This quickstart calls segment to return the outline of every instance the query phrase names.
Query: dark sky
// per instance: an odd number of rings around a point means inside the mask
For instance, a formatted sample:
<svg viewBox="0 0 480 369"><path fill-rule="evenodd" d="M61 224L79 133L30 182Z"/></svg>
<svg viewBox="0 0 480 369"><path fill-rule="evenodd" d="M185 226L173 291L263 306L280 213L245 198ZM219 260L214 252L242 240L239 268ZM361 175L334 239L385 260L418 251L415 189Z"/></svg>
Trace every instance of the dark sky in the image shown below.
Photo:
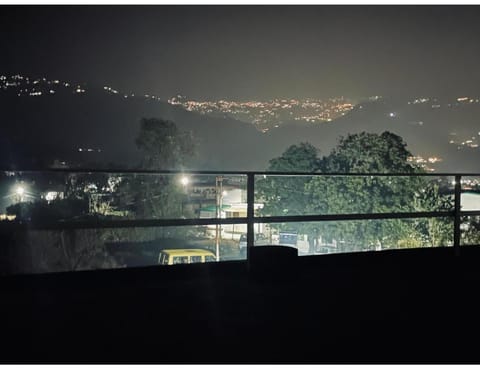
<svg viewBox="0 0 480 369"><path fill-rule="evenodd" d="M125 91L144 92L166 97L179 93L196 98L227 98L250 99L281 97L320 97L337 96L362 97L372 95L439 95L480 94L480 6L474 6L229 6L115 6L2 6L0 10L0 73L19 73L112 86Z"/></svg>

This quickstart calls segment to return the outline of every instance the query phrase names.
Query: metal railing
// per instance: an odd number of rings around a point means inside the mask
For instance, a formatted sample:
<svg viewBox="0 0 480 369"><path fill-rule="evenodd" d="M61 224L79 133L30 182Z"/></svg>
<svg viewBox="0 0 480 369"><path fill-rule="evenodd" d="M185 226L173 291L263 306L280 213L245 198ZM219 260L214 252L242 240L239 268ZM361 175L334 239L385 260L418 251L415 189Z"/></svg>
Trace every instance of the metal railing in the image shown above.
<svg viewBox="0 0 480 369"><path fill-rule="evenodd" d="M153 175L200 175L223 176L247 176L247 216L231 218L202 218L182 219L178 218L164 219L86 220L45 222L41 221L23 222L9 222L8 227L13 227L43 230L84 229L107 228L157 227L178 226L194 226L247 224L247 259L250 250L254 245L254 224L259 223L269 224L274 223L282 223L336 221L363 220L374 220L420 218L441 218L448 217L453 218L453 246L457 255L459 251L461 234L461 219L465 216L480 216L480 210L466 211L461 211L462 177L480 177L480 173L340 173L273 172L257 171L190 171L168 170L157 171L149 170L113 170L91 169L48 169L44 170L3 170L4 172L35 173L95 174L138 175L146 174ZM254 211L255 197L255 178L260 176L311 177L322 176L337 177L454 177L454 189L453 193L454 205L453 210L447 211L390 212L374 213L355 213L276 216L256 216Z"/></svg>

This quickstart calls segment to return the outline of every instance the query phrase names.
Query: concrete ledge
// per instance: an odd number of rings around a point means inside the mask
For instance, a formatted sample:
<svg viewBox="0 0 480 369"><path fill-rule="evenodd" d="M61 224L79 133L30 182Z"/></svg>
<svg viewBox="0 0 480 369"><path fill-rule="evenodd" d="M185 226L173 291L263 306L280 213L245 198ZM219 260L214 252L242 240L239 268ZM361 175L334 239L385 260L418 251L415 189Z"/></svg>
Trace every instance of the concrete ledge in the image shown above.
<svg viewBox="0 0 480 369"><path fill-rule="evenodd" d="M298 270L298 249L288 246L270 245L262 246L251 247L250 254L248 261L248 268L249 279L256 281L284 281L293 280L296 278Z"/></svg>

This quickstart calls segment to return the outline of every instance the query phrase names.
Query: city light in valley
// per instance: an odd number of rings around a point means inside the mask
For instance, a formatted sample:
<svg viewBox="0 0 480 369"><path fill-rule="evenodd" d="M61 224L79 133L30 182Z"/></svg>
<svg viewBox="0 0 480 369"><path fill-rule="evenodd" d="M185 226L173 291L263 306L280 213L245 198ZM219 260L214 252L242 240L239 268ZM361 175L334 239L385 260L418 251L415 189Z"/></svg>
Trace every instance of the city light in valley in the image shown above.
<svg viewBox="0 0 480 369"><path fill-rule="evenodd" d="M247 101L225 100L205 101L193 100L181 95L178 95L169 99L168 102L173 105L179 105L190 111L194 111L201 114L220 115L226 115L236 119L252 123L260 130L265 133L271 129L280 126L282 123L292 121L304 121L310 123L326 123L345 115L355 106L356 102L352 99L344 97L334 97L326 99L275 99L264 101L251 100Z"/></svg>

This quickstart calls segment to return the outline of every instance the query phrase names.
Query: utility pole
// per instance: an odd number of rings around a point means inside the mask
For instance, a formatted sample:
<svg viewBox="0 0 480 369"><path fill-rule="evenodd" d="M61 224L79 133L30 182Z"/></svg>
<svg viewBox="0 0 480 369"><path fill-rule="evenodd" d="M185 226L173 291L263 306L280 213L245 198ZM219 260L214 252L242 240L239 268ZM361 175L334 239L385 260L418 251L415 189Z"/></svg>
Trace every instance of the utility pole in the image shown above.
<svg viewBox="0 0 480 369"><path fill-rule="evenodd" d="M215 184L216 196L216 216L218 219L221 218L223 190L223 178L222 176L218 176L217 175ZM220 224L216 223L216 235L215 239L216 249L216 261L220 261L219 243L220 241L221 235L221 231Z"/></svg>

